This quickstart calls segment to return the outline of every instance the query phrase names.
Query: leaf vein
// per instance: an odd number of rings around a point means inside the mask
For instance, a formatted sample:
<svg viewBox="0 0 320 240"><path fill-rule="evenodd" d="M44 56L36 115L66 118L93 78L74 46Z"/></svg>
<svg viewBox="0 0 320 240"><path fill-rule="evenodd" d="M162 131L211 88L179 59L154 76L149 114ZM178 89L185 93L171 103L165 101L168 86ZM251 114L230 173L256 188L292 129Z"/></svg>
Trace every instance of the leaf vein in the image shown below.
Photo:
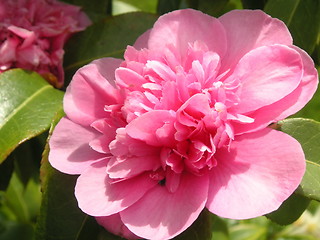
<svg viewBox="0 0 320 240"><path fill-rule="evenodd" d="M6 117L3 120L1 124L0 122L0 130L8 123L11 118L12 118L22 109L30 102L47 89L53 87L50 85L46 85L34 93L28 98L24 101L16 108Z"/></svg>

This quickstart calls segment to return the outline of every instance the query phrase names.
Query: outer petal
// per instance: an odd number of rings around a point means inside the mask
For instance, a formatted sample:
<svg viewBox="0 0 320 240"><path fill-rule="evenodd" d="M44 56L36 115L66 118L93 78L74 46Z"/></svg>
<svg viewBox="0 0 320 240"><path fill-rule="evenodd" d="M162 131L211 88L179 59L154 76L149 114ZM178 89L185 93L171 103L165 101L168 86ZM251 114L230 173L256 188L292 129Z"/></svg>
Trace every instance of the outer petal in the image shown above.
<svg viewBox="0 0 320 240"><path fill-rule="evenodd" d="M80 174L91 164L96 161L106 156L91 149L89 145L89 142L100 135L99 133L90 128L79 125L74 123L67 118L62 118L56 127L50 139L49 144L50 148L49 157L49 161L52 166L62 172L69 174Z"/></svg>
<svg viewBox="0 0 320 240"><path fill-rule="evenodd" d="M280 206L282 202L288 198L298 186L303 176L305 169L305 161L304 154L300 145L296 140L285 134L272 129L264 129L260 131L243 135L235 139L231 146L230 153L227 149L219 150L216 155L218 164L216 168L212 169L210 183L207 207L210 211L222 217L237 219L245 219L260 216L275 210Z"/></svg>
<svg viewBox="0 0 320 240"><path fill-rule="evenodd" d="M120 102L118 90L114 86L114 74L115 70L120 64L122 60L110 58L104 58L102 59L96 60L89 64L79 69L76 73L67 89L64 99L64 109L68 117L73 121L82 125L87 126L99 118L102 118L106 116L104 109L105 104L115 104Z"/></svg>
<svg viewBox="0 0 320 240"><path fill-rule="evenodd" d="M239 104L235 107L237 113L247 113L273 103L285 97L295 90L300 83L303 72L303 67L301 58L298 52L286 46L279 45L278 45L260 47L251 51L240 60L233 73L229 78L234 79L238 79L242 82Z"/></svg>
<svg viewBox="0 0 320 240"><path fill-rule="evenodd" d="M138 37L138 38L135 42L133 46L135 49L139 50L144 48L148 48L148 43L151 30L150 28L149 30L148 30Z"/></svg>
<svg viewBox="0 0 320 240"><path fill-rule="evenodd" d="M173 45L180 51L181 56L185 56L187 52L188 46L196 41L200 41L205 43L211 51L215 52L222 56L225 54L226 48L226 38L224 30L219 20L203 13L202 12L190 9L185 9L183 10L178 10L164 15L159 18L155 24L150 34L149 41L149 49L154 50L164 49L168 44Z"/></svg>
<svg viewBox="0 0 320 240"><path fill-rule="evenodd" d="M190 226L197 218L203 209L206 203L208 188L208 180L207 176L197 177L193 175L185 174L180 181L180 185L176 192L172 193L168 192L167 187L159 185L151 190L146 195L133 205L120 213L121 218L125 225L134 233L139 236L147 239L162 240L172 238L180 233Z"/></svg>
<svg viewBox="0 0 320 240"><path fill-rule="evenodd" d="M261 108L254 112L249 115L251 117L256 120L252 123L248 124L241 124L233 123L236 134L253 131L264 128L273 122L276 122L285 118L295 113L306 105L307 102L311 99L317 88L318 82L318 75L317 71L314 66L313 60L302 50L294 46L291 47L299 52L303 62L303 76L300 85L291 93L287 96L277 102L265 107Z"/></svg>
<svg viewBox="0 0 320 240"><path fill-rule="evenodd" d="M94 216L108 216L117 213L130 206L138 200L151 188L158 184L157 181L152 180L147 174L141 175L131 179L114 183L112 181L108 176L106 172L106 161L101 161L91 165L85 172L81 174L77 181L75 189L75 193L80 209L87 214Z"/></svg>
<svg viewBox="0 0 320 240"><path fill-rule="evenodd" d="M310 56L303 50L295 46L292 46L292 48L299 52L301 57L303 61L304 68L304 72L301 83L297 89L292 93L290 94L290 98L293 99L297 99L291 106L281 113L281 115L277 117L277 121L285 118L295 113L299 110L302 109L313 96L317 88L319 80L318 77L318 73ZM289 99L285 100L283 101L289 101L287 100Z"/></svg>
<svg viewBox="0 0 320 240"><path fill-rule="evenodd" d="M120 214L115 214L113 215L112 215L104 217L96 217L97 222L110 232L114 234L122 237L126 239L139 239L139 237L132 233L123 223L120 217Z"/></svg>
<svg viewBox="0 0 320 240"><path fill-rule="evenodd" d="M235 10L227 13L220 17L219 19L223 26L226 32L228 48L226 54L222 60L221 72L222 72L228 69L232 69L242 57L244 55L252 49L262 46L277 44L292 45L292 39L290 33L284 23L278 19L272 18L270 16L259 10Z"/></svg>

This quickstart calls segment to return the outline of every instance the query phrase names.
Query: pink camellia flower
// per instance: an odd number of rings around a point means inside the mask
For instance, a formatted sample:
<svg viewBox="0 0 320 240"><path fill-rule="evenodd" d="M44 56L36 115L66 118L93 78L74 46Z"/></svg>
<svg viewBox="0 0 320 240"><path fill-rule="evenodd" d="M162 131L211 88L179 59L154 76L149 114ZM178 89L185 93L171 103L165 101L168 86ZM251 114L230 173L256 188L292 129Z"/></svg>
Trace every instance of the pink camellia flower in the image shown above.
<svg viewBox="0 0 320 240"><path fill-rule="evenodd" d="M0 2L0 73L11 68L21 68L36 71L44 76L49 82L58 87L62 86L64 79L64 74L62 66L63 55L64 55L63 47L66 41L73 33L84 30L91 22L87 16L81 11L79 7L56 1L57 0L6 0Z"/></svg>
<svg viewBox="0 0 320 240"><path fill-rule="evenodd" d="M133 46L127 47L123 60L108 58L96 60L78 70L67 90L64 100L65 117L58 123L51 138L49 160L53 167L67 174L80 174L75 187L75 194L81 209L93 217L109 231L127 238L166 239L173 238L189 227L197 218L204 208L222 217L236 219L245 219L260 216L275 210L290 196L300 183L305 170L305 157L300 145L296 140L284 133L268 128L269 124L285 118L301 109L310 99L316 90L318 82L317 72L311 59L304 51L292 45L292 38L284 23L267 15L261 11L241 10L232 11L217 19L195 10L188 9L171 12L160 17L152 28L140 37Z"/></svg>

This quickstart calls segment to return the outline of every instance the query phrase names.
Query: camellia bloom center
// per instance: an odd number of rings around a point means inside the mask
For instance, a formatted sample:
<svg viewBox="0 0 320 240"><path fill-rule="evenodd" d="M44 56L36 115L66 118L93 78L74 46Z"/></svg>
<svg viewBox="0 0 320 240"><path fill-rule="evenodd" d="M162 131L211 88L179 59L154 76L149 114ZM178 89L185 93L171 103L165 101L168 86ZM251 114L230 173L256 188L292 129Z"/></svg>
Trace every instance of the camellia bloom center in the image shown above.
<svg viewBox="0 0 320 240"><path fill-rule="evenodd" d="M219 55L208 50L207 46L201 42L195 42L193 45L189 44L187 54L183 61L178 56L177 50L171 45L167 46L164 56L159 57L155 56L151 61L148 50L137 51L129 46L126 53L126 60L116 71L116 83L127 95L122 107L115 110L111 115L124 117L123 122L128 122L128 125L117 132L120 137L110 143L109 147L113 156L108 164L109 174L119 165L132 160L127 158L130 149L136 149L137 139L149 149L152 155L161 157L152 157L155 161L147 160L151 166L150 176L162 185L166 185L169 191L174 191L179 185L180 175L185 171L198 176L205 174L218 164L214 155L219 148L230 146L231 142L234 138L234 131L232 125L232 121L247 123L254 122L252 118L236 113L234 109L238 104L241 87L239 78L228 77L228 71L220 72L220 59ZM125 146L129 149L118 153L112 150L118 151L119 145ZM142 59L147 55L149 59ZM120 122L116 117L115 122ZM132 157L138 157L132 153ZM120 177L116 173L115 178Z"/></svg>

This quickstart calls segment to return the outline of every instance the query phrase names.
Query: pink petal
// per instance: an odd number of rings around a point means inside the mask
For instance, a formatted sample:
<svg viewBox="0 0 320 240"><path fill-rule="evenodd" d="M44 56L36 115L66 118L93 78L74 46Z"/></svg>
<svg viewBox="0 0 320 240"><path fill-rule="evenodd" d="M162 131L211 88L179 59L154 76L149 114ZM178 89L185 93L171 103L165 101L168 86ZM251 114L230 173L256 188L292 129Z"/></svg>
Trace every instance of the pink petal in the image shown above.
<svg viewBox="0 0 320 240"><path fill-rule="evenodd" d="M135 42L133 46L135 49L139 50L144 48L148 48L148 42L151 30L150 28L149 30L148 30L138 37L138 38Z"/></svg>
<svg viewBox="0 0 320 240"><path fill-rule="evenodd" d="M142 85L147 82L146 81L141 75L130 69L121 67L119 67L115 72L116 80L118 85L122 87L127 88L134 90L141 90Z"/></svg>
<svg viewBox="0 0 320 240"><path fill-rule="evenodd" d="M233 10L220 17L219 20L222 24L226 32L228 49L226 54L222 60L221 72L232 69L242 57L244 55L251 50L261 46L276 44L292 45L292 39L290 33L284 23L278 19L272 18L270 16L259 10Z"/></svg>
<svg viewBox="0 0 320 240"><path fill-rule="evenodd" d="M97 222L101 225L108 231L114 234L124 238L127 239L139 239L139 237L132 233L123 223L120 217L120 214L116 214L112 215L103 217L96 217Z"/></svg>
<svg viewBox="0 0 320 240"><path fill-rule="evenodd" d="M139 174L143 173L143 172L152 170L155 171L161 166L160 157L156 155L153 156L129 156L124 159L115 157L111 158L107 165L107 170L106 170L110 178L116 179L119 178L130 178Z"/></svg>
<svg viewBox="0 0 320 240"><path fill-rule="evenodd" d="M97 138L100 134L90 128L84 127L74 123L67 118L63 117L60 121L56 127L50 139L49 144L50 148L49 157L49 161L52 166L62 172L69 174L81 174L90 164L106 156L91 149L88 143L93 139Z"/></svg>
<svg viewBox="0 0 320 240"><path fill-rule="evenodd" d="M87 126L99 118L102 118L106 116L106 112L104 110L104 106L108 104L115 104L120 102L120 98L118 90L114 86L114 74L115 70L120 64L122 60L110 58L105 58L97 60L79 69L75 74L70 84L67 89L64 99L64 109L68 117L73 121L82 125Z"/></svg>
<svg viewBox="0 0 320 240"><path fill-rule="evenodd" d="M108 176L106 172L106 161L100 161L100 162L93 164L84 172L80 176L77 181L75 189L75 193L80 209L89 215L94 216L108 216L117 213L130 206L138 200L149 190L157 184L157 181L152 180L148 175L140 175L134 178L128 180L112 183L112 180Z"/></svg>
<svg viewBox="0 0 320 240"><path fill-rule="evenodd" d="M11 66L9 65L13 64L16 60L17 51L17 47L19 44L20 40L17 38L9 38L5 40L4 39L0 46L0 54L1 56L0 61L1 65L3 64ZM7 69L5 66L4 69L1 68L0 70L8 70Z"/></svg>
<svg viewBox="0 0 320 240"><path fill-rule="evenodd" d="M205 43L210 50L217 53L221 56L225 54L227 43L224 30L219 20L203 13L192 9L184 9L171 12L160 17L156 22L150 34L149 41L149 49L153 50L157 50L166 48L168 44L176 47L183 57L187 52L189 44L193 44L196 40Z"/></svg>
<svg viewBox="0 0 320 240"><path fill-rule="evenodd" d="M27 30L27 29L22 28L15 26L11 25L13 26L9 26L8 29L9 30L13 33L20 37L20 38L24 39L24 40L21 46L20 45L20 49L22 49L26 47L30 47L35 42L37 37L36 36L35 32Z"/></svg>
<svg viewBox="0 0 320 240"><path fill-rule="evenodd" d="M314 65L312 58L303 50L295 46L290 46L294 49L299 52L303 62L303 76L300 84L298 88L292 93L288 97L288 99L283 99L284 102L288 102L289 98L293 99L298 98L291 106L281 113L281 115L277 117L277 121L283 119L295 113L306 105L313 96L317 88L319 80L318 77L318 73Z"/></svg>
<svg viewBox="0 0 320 240"><path fill-rule="evenodd" d="M115 140L110 143L109 147L111 152L113 156L119 156L119 157L128 155L133 156L143 156L154 155L158 155L159 151L159 148L148 145L144 142L139 140L134 139L128 136L128 135L125 128L118 128L116 132L117 134Z"/></svg>
<svg viewBox="0 0 320 240"><path fill-rule="evenodd" d="M274 45L272 46L265 46L255 49L248 53L240 60L233 73L229 78L234 79L239 79L242 83L239 105L235 106L237 113L245 113L253 111L264 106L269 105L281 99L291 93L300 83L303 72L302 60L298 52L286 46L280 45Z"/></svg>
<svg viewBox="0 0 320 240"><path fill-rule="evenodd" d="M148 239L161 240L172 238L188 228L197 218L205 206L208 188L208 180L207 176L198 177L188 174L184 174L181 178L179 187L175 193L168 192L167 187L159 185L151 190L137 202L125 210L120 213L121 219L128 228L131 231L140 237Z"/></svg>
<svg viewBox="0 0 320 240"><path fill-rule="evenodd" d="M314 66L313 60L302 50L294 46L291 47L299 52L302 58L303 62L303 76L300 85L291 93L277 102L265 107L261 108L249 115L249 116L256 120L252 123L248 124L240 124L234 123L233 125L235 130L237 134L253 131L267 127L271 123L276 122L285 118L295 113L299 110L306 105L307 102L311 99L317 88L318 82L318 75L317 71Z"/></svg>
<svg viewBox="0 0 320 240"><path fill-rule="evenodd" d="M174 129L173 124L175 119L175 115L173 111L159 110L153 110L155 111L148 112L133 120L127 125L126 130L127 134L131 137L145 142L153 146L172 146L174 139L174 132L173 134Z"/></svg>
<svg viewBox="0 0 320 240"><path fill-rule="evenodd" d="M305 158L300 144L290 136L275 130L266 128L261 131L242 135L232 142L230 152L226 149L220 149L215 156L218 163L217 167L212 169L210 183L207 207L211 212L223 217L235 219L241 219L252 218L263 215L277 209L283 201L287 199L299 185L305 171Z"/></svg>
<svg viewBox="0 0 320 240"><path fill-rule="evenodd" d="M210 104L210 100L208 96L204 94L200 93L194 95L190 98L181 106L177 112L177 120L181 123L187 126L192 126L196 127L198 125L198 121L203 119L205 116L209 116L212 112L212 111L209 104Z"/></svg>
<svg viewBox="0 0 320 240"><path fill-rule="evenodd" d="M101 136L96 138L91 141L90 140L89 146L94 150L100 153L110 153L109 145L110 143L113 139L108 136L103 135Z"/></svg>
<svg viewBox="0 0 320 240"><path fill-rule="evenodd" d="M160 78L166 81L175 81L176 75L174 71L166 64L159 61L157 61L149 60L146 65L146 67L152 69L156 74L160 76Z"/></svg>

